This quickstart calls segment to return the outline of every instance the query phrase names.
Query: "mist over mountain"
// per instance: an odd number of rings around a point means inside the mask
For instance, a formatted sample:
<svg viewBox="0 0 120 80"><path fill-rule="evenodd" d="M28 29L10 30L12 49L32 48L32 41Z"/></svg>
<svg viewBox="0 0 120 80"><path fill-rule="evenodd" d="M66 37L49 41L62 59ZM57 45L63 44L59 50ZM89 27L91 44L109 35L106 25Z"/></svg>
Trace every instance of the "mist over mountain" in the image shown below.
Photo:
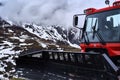
<svg viewBox="0 0 120 80"><path fill-rule="evenodd" d="M38 25L56 25L63 26L67 28L72 26L72 22L73 16L74 14L83 13L84 9L91 7L100 8L100 7L104 7L106 6L104 2L106 1L102 0L103 1L95 0L91 0L87 1L81 0L59 0L61 1L57 0L11 0L13 1L9 0L0 0L1 3L4 4L1 8L0 6L0 15L3 19L12 21L17 24L26 23L34 23ZM111 2L111 3L115 0L110 0Z"/></svg>

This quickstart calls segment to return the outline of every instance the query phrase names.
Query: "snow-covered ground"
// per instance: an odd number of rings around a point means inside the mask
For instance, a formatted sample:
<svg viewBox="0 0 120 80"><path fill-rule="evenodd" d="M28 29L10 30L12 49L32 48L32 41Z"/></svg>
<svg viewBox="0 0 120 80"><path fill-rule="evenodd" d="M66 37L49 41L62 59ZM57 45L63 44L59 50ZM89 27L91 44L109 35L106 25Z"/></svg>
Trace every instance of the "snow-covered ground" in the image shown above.
<svg viewBox="0 0 120 80"><path fill-rule="evenodd" d="M15 69L16 63L15 62L15 58L19 58L18 57L17 53L18 54L22 51L18 50L20 51L14 51L13 48L14 45L11 45L13 44L6 41L5 40L3 44L8 44L9 46L10 47L6 48L3 46L0 47L0 80L8 80L13 77L14 74L16 70Z"/></svg>
<svg viewBox="0 0 120 80"><path fill-rule="evenodd" d="M5 54L0 54L0 60L1 58L0 63L0 79L3 80L9 80L10 77L14 75L13 74L15 71L15 65L16 65L14 60L13 57L13 56ZM7 69L8 67L9 69L10 70ZM5 59L4 60L4 58L5 58ZM9 65L10 65L10 66L9 67Z"/></svg>

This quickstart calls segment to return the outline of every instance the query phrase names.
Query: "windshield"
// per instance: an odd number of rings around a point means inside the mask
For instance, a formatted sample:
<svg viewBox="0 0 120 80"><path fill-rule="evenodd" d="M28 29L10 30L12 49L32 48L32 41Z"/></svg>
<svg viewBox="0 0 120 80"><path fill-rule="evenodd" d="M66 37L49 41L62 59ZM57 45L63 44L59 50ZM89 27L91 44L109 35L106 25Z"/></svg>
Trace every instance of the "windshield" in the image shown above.
<svg viewBox="0 0 120 80"><path fill-rule="evenodd" d="M101 37L103 38L104 42L120 42L120 9L116 9L118 10L115 10L104 12L99 13L95 14L89 15L86 17L86 21L85 25L86 33L88 34L88 38L90 42L98 42L100 41L98 37L97 38L97 34L93 34L94 32L95 31L100 34ZM94 39L93 36L93 35L95 35Z"/></svg>

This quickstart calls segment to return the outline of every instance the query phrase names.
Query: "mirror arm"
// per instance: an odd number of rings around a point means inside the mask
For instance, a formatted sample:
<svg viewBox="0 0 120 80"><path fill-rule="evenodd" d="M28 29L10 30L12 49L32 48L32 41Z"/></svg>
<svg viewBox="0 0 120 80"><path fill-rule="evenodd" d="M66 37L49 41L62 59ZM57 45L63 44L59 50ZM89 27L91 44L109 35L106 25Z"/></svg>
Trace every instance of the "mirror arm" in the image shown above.
<svg viewBox="0 0 120 80"><path fill-rule="evenodd" d="M75 14L74 16L86 15L87 14Z"/></svg>

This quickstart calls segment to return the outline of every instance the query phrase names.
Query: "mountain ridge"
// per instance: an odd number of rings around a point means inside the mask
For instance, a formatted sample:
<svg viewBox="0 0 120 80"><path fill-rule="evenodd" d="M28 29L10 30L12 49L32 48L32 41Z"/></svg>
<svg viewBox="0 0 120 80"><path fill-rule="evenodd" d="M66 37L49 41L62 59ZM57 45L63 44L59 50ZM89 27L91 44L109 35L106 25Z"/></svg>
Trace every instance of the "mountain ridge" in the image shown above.
<svg viewBox="0 0 120 80"><path fill-rule="evenodd" d="M38 26L34 24L30 25L32 24L25 24L21 26L18 26L1 19L0 22L0 41L2 46L2 41L6 40L7 43L7 39L9 43L14 44L11 46L17 46L13 48L15 49L16 51L19 46L19 49L23 50L23 49L25 50L26 45L28 48L28 46L30 47L31 46L30 50L32 47L34 43L34 45L35 47L39 49L55 50L63 50L64 52L65 48L66 48L66 49L71 47L75 48L79 48L80 47L75 44L72 44L69 39L68 37L68 33L64 28L53 26L44 27L42 26ZM32 42L33 40L33 43ZM35 46L36 45L38 46ZM63 47L60 47L61 46ZM34 50L34 47L33 48Z"/></svg>

